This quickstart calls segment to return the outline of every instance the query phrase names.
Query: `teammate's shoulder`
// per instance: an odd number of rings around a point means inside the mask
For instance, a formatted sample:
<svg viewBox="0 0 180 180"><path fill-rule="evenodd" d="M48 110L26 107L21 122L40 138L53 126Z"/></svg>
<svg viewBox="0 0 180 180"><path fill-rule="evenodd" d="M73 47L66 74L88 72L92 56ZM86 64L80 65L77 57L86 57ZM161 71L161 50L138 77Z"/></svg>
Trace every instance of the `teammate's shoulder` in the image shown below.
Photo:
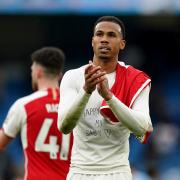
<svg viewBox="0 0 180 180"><path fill-rule="evenodd" d="M48 92L45 90L43 91L37 91L30 94L26 96L19 98L15 103L20 105L24 105L29 103L42 97L46 96Z"/></svg>

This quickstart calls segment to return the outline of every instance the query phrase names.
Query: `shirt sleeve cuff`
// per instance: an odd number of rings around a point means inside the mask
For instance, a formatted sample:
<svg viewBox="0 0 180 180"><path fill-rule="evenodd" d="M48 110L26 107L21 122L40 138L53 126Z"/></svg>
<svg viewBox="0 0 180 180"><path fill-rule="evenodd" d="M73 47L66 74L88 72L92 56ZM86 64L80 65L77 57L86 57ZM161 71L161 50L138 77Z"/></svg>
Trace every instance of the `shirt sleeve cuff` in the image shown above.
<svg viewBox="0 0 180 180"><path fill-rule="evenodd" d="M87 93L84 89L85 88L81 88L79 92L80 92L80 93L84 98L88 98L88 100L91 95L92 94Z"/></svg>
<svg viewBox="0 0 180 180"><path fill-rule="evenodd" d="M113 94L112 97L110 100L106 101L108 105L111 105L116 99L116 98Z"/></svg>

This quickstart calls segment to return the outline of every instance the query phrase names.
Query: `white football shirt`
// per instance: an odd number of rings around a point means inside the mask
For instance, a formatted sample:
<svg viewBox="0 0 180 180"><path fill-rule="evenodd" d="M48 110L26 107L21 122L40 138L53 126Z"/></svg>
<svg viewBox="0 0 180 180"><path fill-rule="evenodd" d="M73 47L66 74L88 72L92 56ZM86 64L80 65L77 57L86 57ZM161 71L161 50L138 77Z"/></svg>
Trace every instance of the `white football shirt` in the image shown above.
<svg viewBox="0 0 180 180"><path fill-rule="evenodd" d="M128 158L129 154L129 142L130 130L126 127L120 122L115 125L109 123L100 113L100 107L103 99L98 93L96 89L90 97L88 102L86 105L76 126L73 130L74 138L74 142L72 151L71 164L71 171L78 173L95 174L103 174L117 172L130 172L130 170ZM72 109L78 107L71 107L77 100L77 96L81 97L85 93L83 89L84 81L84 72L85 66L66 72L61 82L60 91L61 95L61 99L58 114L59 124L61 124L64 118L70 113ZM140 109L142 106L142 112L149 113L148 101L149 93L149 85L141 94L145 93L145 98L140 98L141 103L137 103L138 105L137 109ZM112 86L115 80L115 72L107 75L108 80L110 88ZM133 105L133 108L136 108L136 100Z"/></svg>

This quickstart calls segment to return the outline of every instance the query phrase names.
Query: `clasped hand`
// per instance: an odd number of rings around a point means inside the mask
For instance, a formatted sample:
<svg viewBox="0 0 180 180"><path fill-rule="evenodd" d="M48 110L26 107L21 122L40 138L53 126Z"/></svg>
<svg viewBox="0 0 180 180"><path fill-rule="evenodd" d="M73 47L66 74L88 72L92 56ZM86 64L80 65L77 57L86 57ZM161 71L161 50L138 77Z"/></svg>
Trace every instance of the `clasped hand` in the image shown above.
<svg viewBox="0 0 180 180"><path fill-rule="evenodd" d="M85 79L84 90L89 94L91 94L96 88L97 86L97 89L100 95L106 100L110 100L112 98L112 94L109 88L108 80L106 76L106 72L102 70L103 69L99 66L94 65L91 61L88 66L85 69L85 73L84 75Z"/></svg>

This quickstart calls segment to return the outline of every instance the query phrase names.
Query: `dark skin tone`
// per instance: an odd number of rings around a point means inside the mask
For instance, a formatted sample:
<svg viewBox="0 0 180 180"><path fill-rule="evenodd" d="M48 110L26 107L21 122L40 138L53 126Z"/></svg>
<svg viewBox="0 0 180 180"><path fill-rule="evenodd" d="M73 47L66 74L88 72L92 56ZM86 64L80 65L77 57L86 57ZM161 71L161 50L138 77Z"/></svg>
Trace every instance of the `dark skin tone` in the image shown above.
<svg viewBox="0 0 180 180"><path fill-rule="evenodd" d="M123 40L121 32L121 27L117 24L113 22L108 22L104 21L97 24L94 30L94 35L92 39L92 45L94 52L93 61L90 61L88 66L86 67L85 72L85 83L84 88L87 93L92 93L96 88L97 87L99 93L105 100L109 100L112 98L112 94L109 88L108 81L105 75L109 73L114 72L118 61L118 57L120 50L123 50L125 46L125 40Z"/></svg>

